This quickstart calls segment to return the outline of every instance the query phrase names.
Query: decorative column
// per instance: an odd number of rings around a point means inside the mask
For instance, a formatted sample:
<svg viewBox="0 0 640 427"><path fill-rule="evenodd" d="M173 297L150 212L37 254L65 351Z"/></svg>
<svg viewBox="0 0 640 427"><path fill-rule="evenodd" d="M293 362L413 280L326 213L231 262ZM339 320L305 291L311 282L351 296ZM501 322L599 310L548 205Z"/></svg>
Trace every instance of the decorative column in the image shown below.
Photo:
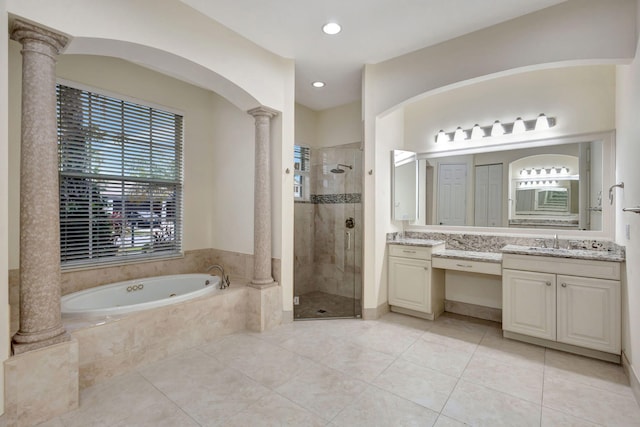
<svg viewBox="0 0 640 427"><path fill-rule="evenodd" d="M273 284L271 250L271 208L270 143L270 121L278 112L265 107L258 107L247 112L255 118L255 157L254 200L254 270L251 284L258 287Z"/></svg>
<svg viewBox="0 0 640 427"><path fill-rule="evenodd" d="M13 352L17 354L69 340L69 337L62 325L60 304L61 288L59 228L59 203L55 71L56 56L69 40L65 37L23 21L17 20L12 24L11 38L22 43L22 130L20 177L20 320L19 331L13 336Z"/></svg>

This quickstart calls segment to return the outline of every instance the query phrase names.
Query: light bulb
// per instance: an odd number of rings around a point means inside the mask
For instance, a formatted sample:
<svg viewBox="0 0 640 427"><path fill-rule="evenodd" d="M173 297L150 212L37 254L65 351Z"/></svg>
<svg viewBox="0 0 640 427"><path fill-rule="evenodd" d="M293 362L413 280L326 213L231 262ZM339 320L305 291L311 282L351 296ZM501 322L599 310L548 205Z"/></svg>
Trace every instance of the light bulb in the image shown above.
<svg viewBox="0 0 640 427"><path fill-rule="evenodd" d="M337 23L333 22L329 22L322 27L323 32L329 35L333 35L338 34L341 30L341 26Z"/></svg>
<svg viewBox="0 0 640 427"><path fill-rule="evenodd" d="M437 135L436 139L436 143L441 143L450 141L446 133L442 130L440 130Z"/></svg>
<svg viewBox="0 0 640 427"><path fill-rule="evenodd" d="M536 131L549 129L549 123L547 118L545 114L541 113L536 120L535 129Z"/></svg>
<svg viewBox="0 0 640 427"><path fill-rule="evenodd" d="M466 139L466 133L461 127L457 127L457 128L455 131L453 140L456 141L462 141Z"/></svg>
<svg viewBox="0 0 640 427"><path fill-rule="evenodd" d="M526 126L523 119L519 116L514 122L513 127L512 134L516 135L519 134L524 133L526 130Z"/></svg>
<svg viewBox="0 0 640 427"><path fill-rule="evenodd" d="M475 124L472 129L471 132L471 139L474 140L483 138L485 136L484 134L484 130L477 124Z"/></svg>
<svg viewBox="0 0 640 427"><path fill-rule="evenodd" d="M491 132L491 136L499 136L504 135L504 128L502 124L501 124L499 120L496 120L493 125L492 128Z"/></svg>

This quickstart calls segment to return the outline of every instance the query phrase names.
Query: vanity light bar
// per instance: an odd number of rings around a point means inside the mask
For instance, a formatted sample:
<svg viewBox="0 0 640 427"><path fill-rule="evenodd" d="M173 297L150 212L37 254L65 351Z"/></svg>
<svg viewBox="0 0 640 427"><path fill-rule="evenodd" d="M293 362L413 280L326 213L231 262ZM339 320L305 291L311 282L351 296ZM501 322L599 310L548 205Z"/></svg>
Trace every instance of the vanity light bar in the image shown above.
<svg viewBox="0 0 640 427"><path fill-rule="evenodd" d="M519 176L521 178L543 177L547 176L552 177L571 177L569 168L563 166L561 167L552 167L554 166L546 168L525 168L520 171Z"/></svg>
<svg viewBox="0 0 640 427"><path fill-rule="evenodd" d="M548 180L546 181L525 181L518 183L518 187L523 188L527 188L548 187L552 187L559 186L559 184L557 180Z"/></svg>
<svg viewBox="0 0 640 427"><path fill-rule="evenodd" d="M546 130L556 125L556 117L548 117L542 112L536 119L524 120L519 117L513 122L509 123L502 123L497 119L493 124L485 126L474 125L471 129L463 129L459 126L455 131L449 132L439 131L435 138L435 143L448 142L452 141L457 142L467 140L477 140L488 137L507 135L514 135L530 131Z"/></svg>

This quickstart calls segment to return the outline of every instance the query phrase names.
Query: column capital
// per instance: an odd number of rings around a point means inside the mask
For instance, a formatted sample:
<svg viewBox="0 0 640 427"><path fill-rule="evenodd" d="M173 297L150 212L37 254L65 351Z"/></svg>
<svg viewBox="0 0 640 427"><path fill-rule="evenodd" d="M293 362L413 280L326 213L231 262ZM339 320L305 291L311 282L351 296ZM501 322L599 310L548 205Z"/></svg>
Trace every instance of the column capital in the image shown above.
<svg viewBox="0 0 640 427"><path fill-rule="evenodd" d="M40 52L54 56L59 54L61 50L65 48L68 43L69 38L65 36L43 28L19 19L16 19L11 23L10 38L21 43L24 47L28 42L34 42L47 45L52 51L50 52Z"/></svg>
<svg viewBox="0 0 640 427"><path fill-rule="evenodd" d="M279 112L278 111L264 106L260 106L247 111L247 113L257 118L258 117L265 116L269 118L271 118L279 114Z"/></svg>

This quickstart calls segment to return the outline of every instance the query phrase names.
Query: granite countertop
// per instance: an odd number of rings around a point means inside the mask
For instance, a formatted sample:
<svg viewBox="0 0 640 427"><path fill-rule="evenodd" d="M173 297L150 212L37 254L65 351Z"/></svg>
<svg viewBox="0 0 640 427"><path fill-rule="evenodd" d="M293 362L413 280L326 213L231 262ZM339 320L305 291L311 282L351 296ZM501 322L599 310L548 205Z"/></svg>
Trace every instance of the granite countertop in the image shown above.
<svg viewBox="0 0 640 427"><path fill-rule="evenodd" d="M478 261L494 263L502 263L502 253L488 252L482 252L461 250L449 249L445 249L445 250L432 253L432 258L443 258L464 260L473 261Z"/></svg>
<svg viewBox="0 0 640 427"><path fill-rule="evenodd" d="M622 262L625 260L624 253L620 251L588 250L582 249L564 249L546 248L512 245L506 245L501 249L502 253L518 254L523 255L529 255L578 259L618 262Z"/></svg>
<svg viewBox="0 0 640 427"><path fill-rule="evenodd" d="M397 238L395 239L388 239L387 242L389 244L394 244L410 246L414 246L431 247L445 244L445 241L439 240L422 239L410 238Z"/></svg>

